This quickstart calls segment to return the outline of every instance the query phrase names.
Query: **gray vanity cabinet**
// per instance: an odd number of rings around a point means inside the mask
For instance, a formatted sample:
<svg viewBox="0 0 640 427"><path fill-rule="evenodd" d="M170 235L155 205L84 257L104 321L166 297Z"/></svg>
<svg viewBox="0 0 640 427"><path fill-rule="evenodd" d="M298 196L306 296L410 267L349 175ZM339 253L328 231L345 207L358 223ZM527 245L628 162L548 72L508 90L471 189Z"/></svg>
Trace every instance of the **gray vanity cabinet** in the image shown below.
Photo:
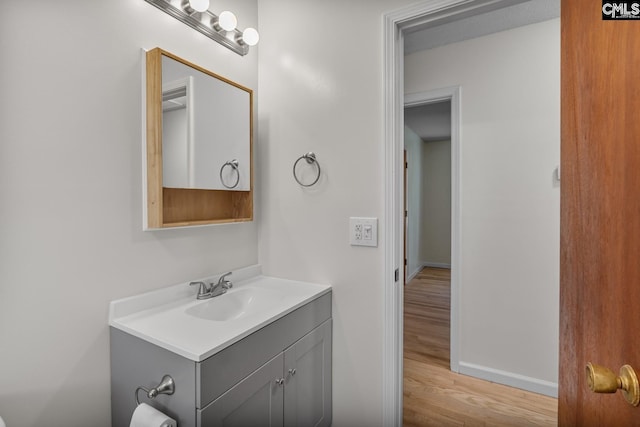
<svg viewBox="0 0 640 427"><path fill-rule="evenodd" d="M331 372L332 336L331 320L329 320L304 337L284 352L284 423L284 427L311 426L322 427L330 425L332 420L331 405L332 398L331 391Z"/></svg>
<svg viewBox="0 0 640 427"><path fill-rule="evenodd" d="M180 427L236 426L240 427L269 426L323 427L332 424L331 391L332 378L331 365L332 343L331 292L311 301L200 362L190 360L175 353L115 328L111 326L111 375L112 427L128 427L135 406L134 391L139 386L152 388L167 374L175 379L175 393L171 395L160 395L151 401L140 391L139 398L175 419Z"/></svg>
<svg viewBox="0 0 640 427"><path fill-rule="evenodd" d="M331 319L322 324L240 382L198 413L199 426L251 427L258 426L322 427L331 425Z"/></svg>
<svg viewBox="0 0 640 427"><path fill-rule="evenodd" d="M282 426L284 418L284 398L281 387L276 381L282 376L283 355L280 354L274 358L235 386L202 410L198 410L198 425L203 426L245 427L252 426Z"/></svg>

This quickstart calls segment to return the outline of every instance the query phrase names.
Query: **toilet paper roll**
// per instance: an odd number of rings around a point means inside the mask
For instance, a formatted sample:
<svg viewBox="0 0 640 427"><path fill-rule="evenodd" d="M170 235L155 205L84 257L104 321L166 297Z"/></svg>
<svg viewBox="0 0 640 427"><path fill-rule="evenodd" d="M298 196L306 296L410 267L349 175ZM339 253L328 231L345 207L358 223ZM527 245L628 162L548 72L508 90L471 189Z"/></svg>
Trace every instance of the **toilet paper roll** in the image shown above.
<svg viewBox="0 0 640 427"><path fill-rule="evenodd" d="M132 416L130 427L177 427L176 421L160 411L145 403L142 403L136 407Z"/></svg>

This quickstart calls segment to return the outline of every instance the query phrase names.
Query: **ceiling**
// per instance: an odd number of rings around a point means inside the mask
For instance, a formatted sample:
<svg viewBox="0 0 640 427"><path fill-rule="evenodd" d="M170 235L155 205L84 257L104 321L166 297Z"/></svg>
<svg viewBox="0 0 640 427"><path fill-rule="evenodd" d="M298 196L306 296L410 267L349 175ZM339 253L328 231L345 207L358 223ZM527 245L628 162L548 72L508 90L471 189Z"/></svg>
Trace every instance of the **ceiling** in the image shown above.
<svg viewBox="0 0 640 427"><path fill-rule="evenodd" d="M405 125L419 135L424 142L449 140L451 137L451 101L441 101L414 107L405 108Z"/></svg>
<svg viewBox="0 0 640 427"><path fill-rule="evenodd" d="M442 25L432 25L420 30L405 33L404 48L405 54L409 54L494 33L507 30L560 17L560 0L528 0L517 4L466 18L446 23Z"/></svg>
<svg viewBox="0 0 640 427"><path fill-rule="evenodd" d="M507 30L560 17L560 0L514 0L517 4L474 16L406 33L404 47L405 55L498 32ZM450 101L405 108L405 124L415 132L425 141L437 141L450 139Z"/></svg>

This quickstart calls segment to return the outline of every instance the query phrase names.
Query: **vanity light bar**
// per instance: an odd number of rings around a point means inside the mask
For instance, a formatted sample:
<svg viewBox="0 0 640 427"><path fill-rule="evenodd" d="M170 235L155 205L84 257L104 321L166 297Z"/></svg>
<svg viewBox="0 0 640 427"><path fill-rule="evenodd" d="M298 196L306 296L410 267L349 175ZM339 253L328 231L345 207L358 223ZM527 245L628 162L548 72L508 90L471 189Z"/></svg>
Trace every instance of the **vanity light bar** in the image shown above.
<svg viewBox="0 0 640 427"><path fill-rule="evenodd" d="M243 33L237 29L227 31L221 28L218 24L218 16L207 10L203 12L199 12L195 10L189 5L189 1L163 0L144 0L151 4L213 40L242 56L246 55L249 50L249 45L242 40Z"/></svg>

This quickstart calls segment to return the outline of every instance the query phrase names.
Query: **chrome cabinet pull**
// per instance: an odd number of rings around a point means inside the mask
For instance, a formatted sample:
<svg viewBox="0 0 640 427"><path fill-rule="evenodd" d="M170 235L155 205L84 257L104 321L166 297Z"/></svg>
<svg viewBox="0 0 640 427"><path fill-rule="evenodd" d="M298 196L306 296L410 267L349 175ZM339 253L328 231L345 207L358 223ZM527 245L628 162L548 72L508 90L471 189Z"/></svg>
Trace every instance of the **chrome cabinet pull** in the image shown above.
<svg viewBox="0 0 640 427"><path fill-rule="evenodd" d="M285 381L284 378L278 378L276 379L275 380L276 384L279 385L283 385Z"/></svg>
<svg viewBox="0 0 640 427"><path fill-rule="evenodd" d="M289 375L294 376L296 373L296 369L294 368L292 368L288 370Z"/></svg>

